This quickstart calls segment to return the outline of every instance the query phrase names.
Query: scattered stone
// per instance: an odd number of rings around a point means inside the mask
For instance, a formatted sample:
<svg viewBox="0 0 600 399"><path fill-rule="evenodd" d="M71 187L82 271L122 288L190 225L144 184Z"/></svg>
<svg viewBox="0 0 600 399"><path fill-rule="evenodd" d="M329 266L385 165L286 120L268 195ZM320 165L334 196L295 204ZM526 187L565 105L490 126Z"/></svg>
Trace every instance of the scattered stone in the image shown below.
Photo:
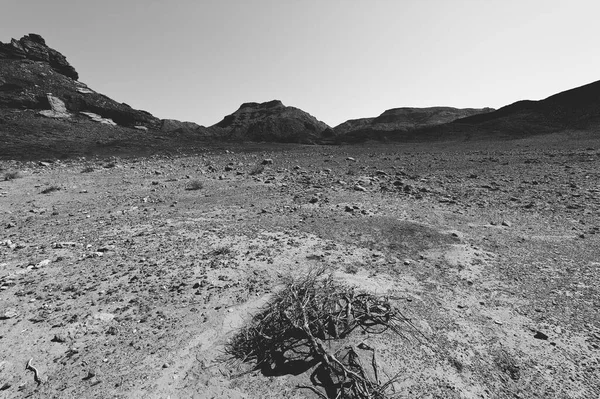
<svg viewBox="0 0 600 399"><path fill-rule="evenodd" d="M90 112L83 112L83 111L79 113L82 114L86 116L92 120L92 121L111 126L115 126L117 125L113 120L108 118L104 118L101 116L97 114Z"/></svg>
<svg viewBox="0 0 600 399"><path fill-rule="evenodd" d="M48 266L51 262L51 260L49 259L45 259L41 261L34 266L33 269L37 269L42 268Z"/></svg>
<svg viewBox="0 0 600 399"><path fill-rule="evenodd" d="M12 307L8 307L10 308L6 308L3 312L0 313L0 320L5 320L14 318L18 316L20 314L19 313L16 308Z"/></svg>
<svg viewBox="0 0 600 399"><path fill-rule="evenodd" d="M55 334L53 338L52 337L51 342L62 343L66 342L66 338L64 335L59 333L60 334Z"/></svg>
<svg viewBox="0 0 600 399"><path fill-rule="evenodd" d="M52 244L52 248L57 249L65 248L70 247L76 247L78 244L75 242L58 242Z"/></svg>

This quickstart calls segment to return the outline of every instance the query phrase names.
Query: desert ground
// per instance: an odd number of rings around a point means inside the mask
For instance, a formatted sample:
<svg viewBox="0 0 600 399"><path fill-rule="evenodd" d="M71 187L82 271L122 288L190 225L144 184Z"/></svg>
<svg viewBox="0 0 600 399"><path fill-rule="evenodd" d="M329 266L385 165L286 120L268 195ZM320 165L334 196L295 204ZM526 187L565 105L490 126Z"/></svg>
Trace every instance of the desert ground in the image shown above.
<svg viewBox="0 0 600 399"><path fill-rule="evenodd" d="M352 146L272 145L217 145L163 155L0 162L0 398L319 398L325 391L311 383L311 369L301 373L267 372L231 356L226 345L273 297L285 279L325 267L342 284L389 299L418 329L401 335L389 330L374 335L357 330L354 339L372 349L382 381L394 377L388 397L412 398L600 398L600 141L573 133L509 141L419 144L368 144Z"/></svg>

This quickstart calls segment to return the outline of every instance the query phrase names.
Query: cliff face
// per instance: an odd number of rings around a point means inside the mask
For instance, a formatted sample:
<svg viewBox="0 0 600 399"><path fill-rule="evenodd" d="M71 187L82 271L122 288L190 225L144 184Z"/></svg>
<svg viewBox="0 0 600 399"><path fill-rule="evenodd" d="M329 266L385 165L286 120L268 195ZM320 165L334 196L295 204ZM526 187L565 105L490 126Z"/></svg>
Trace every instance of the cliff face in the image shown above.
<svg viewBox="0 0 600 399"><path fill-rule="evenodd" d="M222 121L214 125L210 129L217 136L230 140L245 141L266 141L307 143L321 140L328 126L311 115L297 108L286 106L277 100L263 103L245 103L234 113L225 117Z"/></svg>

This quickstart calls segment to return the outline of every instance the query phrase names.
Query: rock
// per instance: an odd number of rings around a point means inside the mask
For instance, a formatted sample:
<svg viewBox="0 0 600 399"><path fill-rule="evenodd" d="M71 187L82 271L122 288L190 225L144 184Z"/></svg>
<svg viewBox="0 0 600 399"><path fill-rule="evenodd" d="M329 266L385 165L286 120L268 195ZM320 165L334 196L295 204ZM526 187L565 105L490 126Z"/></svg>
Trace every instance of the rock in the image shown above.
<svg viewBox="0 0 600 399"><path fill-rule="evenodd" d="M545 334L543 332L537 331L535 335L534 334L534 338L542 340L547 340L549 337Z"/></svg>
<svg viewBox="0 0 600 399"><path fill-rule="evenodd" d="M316 197L312 197L309 201L309 203L313 204L318 202L318 198Z"/></svg>
<svg viewBox="0 0 600 399"><path fill-rule="evenodd" d="M83 115L84 115L91 119L93 121L111 126L116 126L117 124L112 119L106 118L103 117L95 113L91 112L83 112L83 111L79 113Z"/></svg>
<svg viewBox="0 0 600 399"><path fill-rule="evenodd" d="M10 223L7 223L6 228L7 229L11 228L16 227L16 224L12 222L8 222Z"/></svg>
<svg viewBox="0 0 600 399"><path fill-rule="evenodd" d="M58 242L52 244L52 248L57 249L72 247L77 247L75 246L81 245L74 242Z"/></svg>
<svg viewBox="0 0 600 399"><path fill-rule="evenodd" d="M14 318L18 316L20 314L19 313L16 308L12 307L9 307L0 312L0 320L5 320Z"/></svg>
<svg viewBox="0 0 600 399"><path fill-rule="evenodd" d="M51 342L62 343L66 342L66 337L62 334L55 334L53 338L52 337Z"/></svg>
<svg viewBox="0 0 600 399"><path fill-rule="evenodd" d="M66 119L71 117L71 114L67 110L65 103L60 99L58 97L54 97L51 93L47 93L47 99L51 109L49 110L43 110L39 112L39 114L51 118Z"/></svg>
<svg viewBox="0 0 600 399"><path fill-rule="evenodd" d="M36 269L42 268L48 266L51 262L51 260L49 259L45 259L36 264L33 268Z"/></svg>
<svg viewBox="0 0 600 399"><path fill-rule="evenodd" d="M502 222L502 226L509 227L513 226L511 225L513 224L509 221L506 221L506 220Z"/></svg>
<svg viewBox="0 0 600 399"><path fill-rule="evenodd" d="M273 163L273 159L267 158L269 159L265 159L260 163L263 165L272 165Z"/></svg>
<svg viewBox="0 0 600 399"><path fill-rule="evenodd" d="M366 188L358 184L357 183L354 187L354 190L357 191L366 192L367 190Z"/></svg>
<svg viewBox="0 0 600 399"><path fill-rule="evenodd" d="M356 162L356 159L352 157L347 157L346 160L349 161Z"/></svg>

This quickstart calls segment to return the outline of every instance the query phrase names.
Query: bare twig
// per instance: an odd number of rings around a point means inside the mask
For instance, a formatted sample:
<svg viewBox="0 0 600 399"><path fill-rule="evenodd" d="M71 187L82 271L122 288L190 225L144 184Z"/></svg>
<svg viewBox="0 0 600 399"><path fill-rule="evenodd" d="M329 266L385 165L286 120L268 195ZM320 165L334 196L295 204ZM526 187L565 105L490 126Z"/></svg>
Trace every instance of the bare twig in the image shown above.
<svg viewBox="0 0 600 399"><path fill-rule="evenodd" d="M39 376L39 372L38 371L31 363L33 359L32 357L27 363L25 368L26 370L30 370L34 372L34 380L39 386L42 382Z"/></svg>
<svg viewBox="0 0 600 399"><path fill-rule="evenodd" d="M340 398L375 399L388 399L387 390L392 388L398 376L383 384L380 380L380 372L374 349L363 344L372 354L370 364L363 362L354 347L347 346L336 352L330 352L324 343L345 339L358 327L369 333L381 333L388 330L408 339L422 333L401 312L393 307L389 299L365 293L357 293L354 288L335 282L332 275L326 273L324 268L297 279L288 278L284 287L262 311L255 315L250 323L234 336L227 348L229 354L243 361L254 361L258 367L276 367L285 363L289 353L294 353L308 363L316 364L328 375L324 387L330 391L325 395L316 388L303 386L324 398L333 395ZM373 368L373 374L367 373L366 367Z"/></svg>

